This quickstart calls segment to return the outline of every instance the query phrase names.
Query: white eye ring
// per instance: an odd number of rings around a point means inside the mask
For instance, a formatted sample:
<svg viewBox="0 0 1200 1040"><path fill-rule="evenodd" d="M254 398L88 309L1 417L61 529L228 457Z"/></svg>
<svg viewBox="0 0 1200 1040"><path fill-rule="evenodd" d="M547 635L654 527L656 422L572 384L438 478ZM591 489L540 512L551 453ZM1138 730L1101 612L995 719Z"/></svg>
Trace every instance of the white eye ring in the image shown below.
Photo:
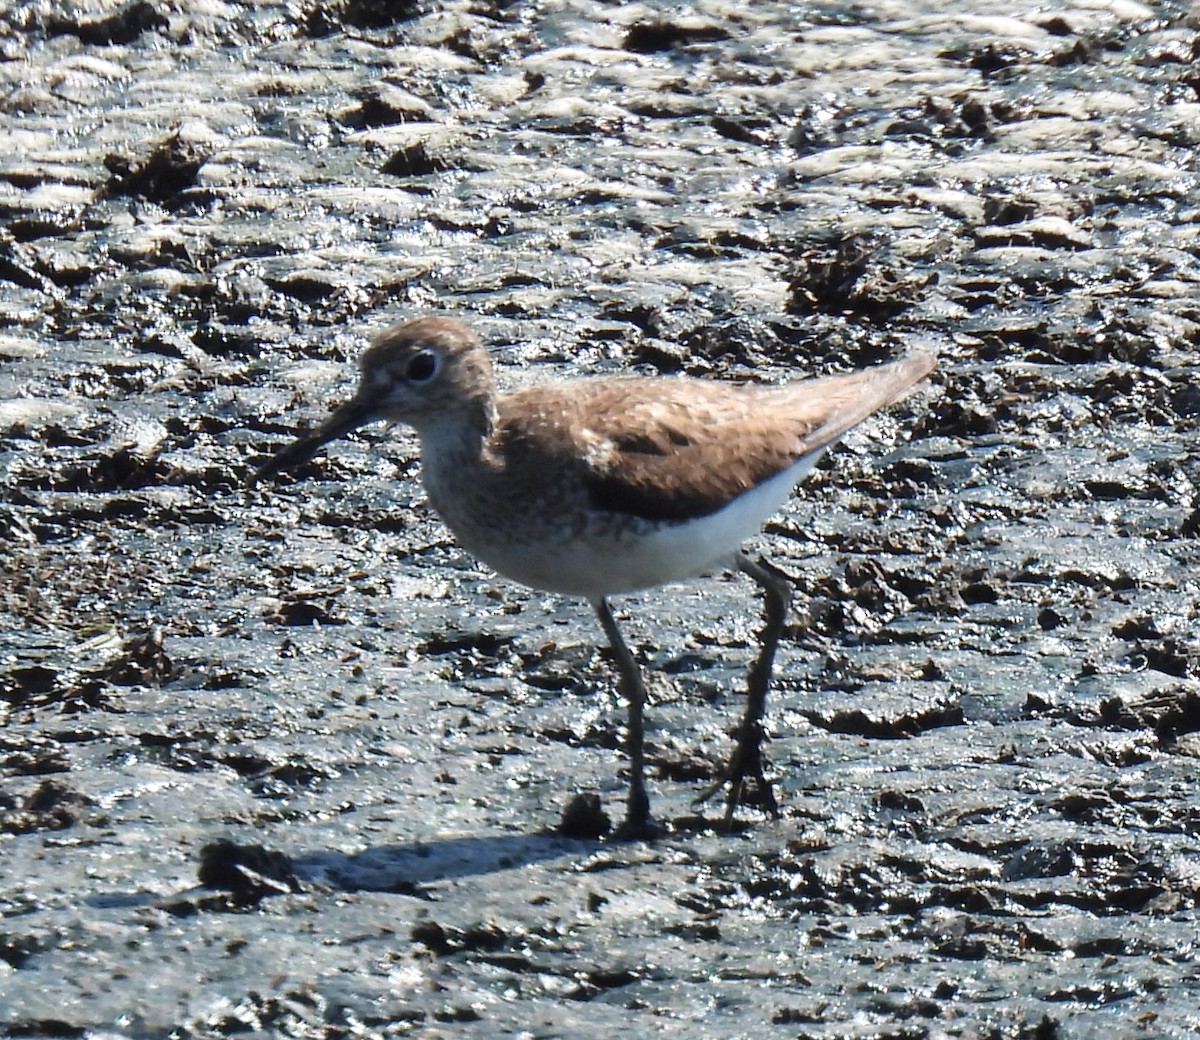
<svg viewBox="0 0 1200 1040"><path fill-rule="evenodd" d="M403 375L407 382L420 384L431 380L437 373L440 367L440 357L432 350L422 350L414 354L407 364Z"/></svg>

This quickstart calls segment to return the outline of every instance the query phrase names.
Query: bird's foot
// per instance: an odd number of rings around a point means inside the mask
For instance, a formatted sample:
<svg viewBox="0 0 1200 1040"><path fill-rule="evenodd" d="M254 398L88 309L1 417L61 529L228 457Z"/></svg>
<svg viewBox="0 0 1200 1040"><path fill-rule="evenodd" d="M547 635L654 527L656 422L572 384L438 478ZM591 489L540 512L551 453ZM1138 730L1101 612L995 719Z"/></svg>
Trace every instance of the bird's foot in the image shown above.
<svg viewBox="0 0 1200 1040"><path fill-rule="evenodd" d="M635 784L630 792L625 820L615 829L612 836L615 840L622 841L653 840L661 834L660 828L654 821L650 813L648 797L643 788Z"/></svg>
<svg viewBox="0 0 1200 1040"><path fill-rule="evenodd" d="M648 816L642 819L635 819L628 817L612 832L612 839L618 841L652 841L661 836L661 828Z"/></svg>
<svg viewBox="0 0 1200 1040"><path fill-rule="evenodd" d="M748 780L754 781L756 805L772 816L779 816L780 812L771 782L764 774L761 747L761 732L755 727L752 733L740 732L737 745L729 762L716 781L702 791L694 800L694 805L705 802L725 786L729 787L726 803L725 822L727 826L731 825L737 809L747 802L745 798Z"/></svg>

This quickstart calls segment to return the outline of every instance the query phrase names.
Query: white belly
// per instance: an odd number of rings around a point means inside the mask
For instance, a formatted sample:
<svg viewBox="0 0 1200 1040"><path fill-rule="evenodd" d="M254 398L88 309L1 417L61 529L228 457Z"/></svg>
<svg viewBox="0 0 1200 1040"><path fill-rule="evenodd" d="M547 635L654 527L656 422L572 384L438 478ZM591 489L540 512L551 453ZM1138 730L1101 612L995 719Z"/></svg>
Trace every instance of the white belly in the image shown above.
<svg viewBox="0 0 1200 1040"><path fill-rule="evenodd" d="M722 509L697 519L673 523L654 523L639 520L634 523L596 523L572 534L544 533L537 540L480 538L456 529L455 534L466 549L503 576L532 588L596 600L608 595L689 579L729 563L740 548L785 503L797 483L814 467L822 452L803 458L774 477L737 497Z"/></svg>

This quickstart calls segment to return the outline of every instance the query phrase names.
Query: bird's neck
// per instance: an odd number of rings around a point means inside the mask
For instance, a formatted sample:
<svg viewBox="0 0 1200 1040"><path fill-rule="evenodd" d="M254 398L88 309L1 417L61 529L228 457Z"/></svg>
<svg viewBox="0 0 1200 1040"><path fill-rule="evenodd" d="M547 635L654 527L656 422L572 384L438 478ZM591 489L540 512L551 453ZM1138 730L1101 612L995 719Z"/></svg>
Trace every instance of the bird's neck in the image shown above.
<svg viewBox="0 0 1200 1040"><path fill-rule="evenodd" d="M422 481L431 504L443 521L462 541L469 542L479 508L488 506L488 489L492 486L495 468L490 445L491 426L490 422L445 422L431 429L419 431L421 450Z"/></svg>
<svg viewBox="0 0 1200 1040"><path fill-rule="evenodd" d="M423 466L427 472L439 470L454 470L462 473L477 468L485 457L496 419L494 406L491 401L480 401L477 405L454 414L440 416L438 421L423 425L418 431Z"/></svg>

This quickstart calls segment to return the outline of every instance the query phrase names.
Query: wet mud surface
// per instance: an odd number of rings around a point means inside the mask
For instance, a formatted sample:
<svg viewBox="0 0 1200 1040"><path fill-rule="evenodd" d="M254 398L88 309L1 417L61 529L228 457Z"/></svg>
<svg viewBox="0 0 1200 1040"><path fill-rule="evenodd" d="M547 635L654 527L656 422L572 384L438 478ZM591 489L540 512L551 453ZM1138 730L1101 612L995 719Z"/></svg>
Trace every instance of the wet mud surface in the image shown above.
<svg viewBox="0 0 1200 1040"><path fill-rule="evenodd" d="M1200 872L1197 422L1199 26L1184 4L696 4L230 4L134 2L0 5L0 974L0 1030L11 1036L1033 1037L1194 1036L1200 1027ZM649 678L651 800L668 833L652 844L565 836L556 829L574 796L576 833L622 811L622 712L588 607L508 586L459 552L424 504L414 442L405 431L365 430L271 487L244 488L252 467L348 392L365 333L431 311L469 319L492 347L507 385L626 369L766 380L866 365L906 349L937 349L942 363L932 386L850 435L755 546L793 577L797 594L767 719L782 817L746 811L732 834L691 804L729 752L759 611L750 582L733 574L622 599L617 611Z"/></svg>

